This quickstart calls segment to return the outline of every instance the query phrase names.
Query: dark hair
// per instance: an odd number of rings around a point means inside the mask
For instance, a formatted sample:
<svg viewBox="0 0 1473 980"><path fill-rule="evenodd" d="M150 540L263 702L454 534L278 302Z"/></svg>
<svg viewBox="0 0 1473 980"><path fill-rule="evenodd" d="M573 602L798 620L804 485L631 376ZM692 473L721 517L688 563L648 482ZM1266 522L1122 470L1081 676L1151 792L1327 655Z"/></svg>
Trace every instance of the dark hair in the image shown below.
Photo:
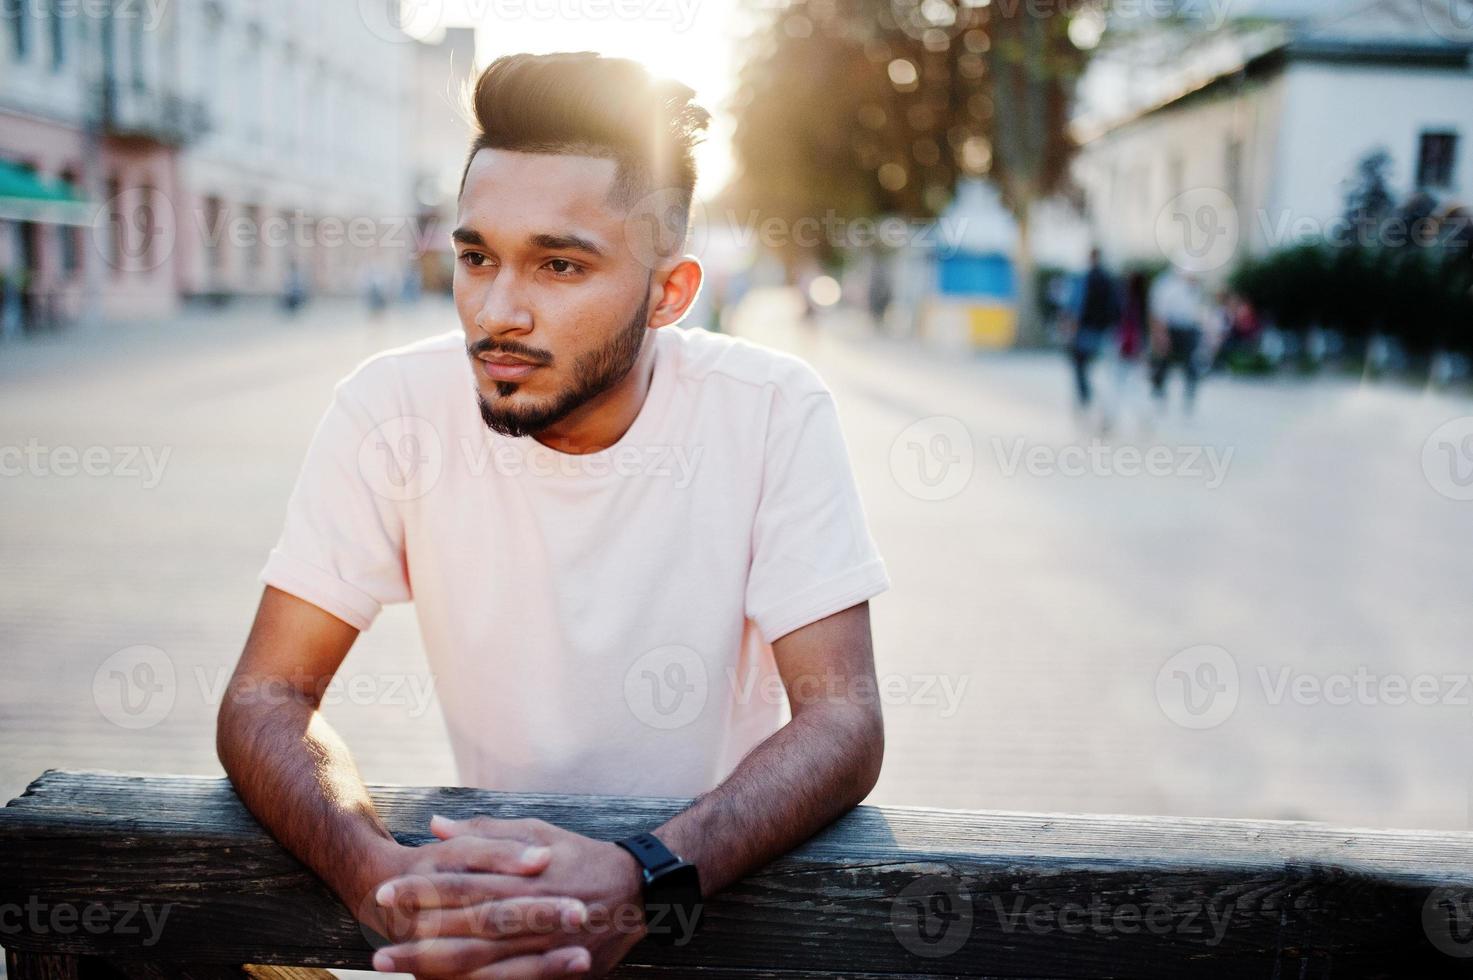
<svg viewBox="0 0 1473 980"><path fill-rule="evenodd" d="M470 101L476 128L462 175L461 192L471 162L481 149L492 148L534 153L585 155L615 160L617 167L609 202L627 210L657 190L670 194L661 210L676 207L681 219L679 238L683 240L696 178L693 149L709 123L709 112L691 101L694 90L676 81L654 78L639 62L584 51L538 55L520 53L497 58L476 79Z"/></svg>

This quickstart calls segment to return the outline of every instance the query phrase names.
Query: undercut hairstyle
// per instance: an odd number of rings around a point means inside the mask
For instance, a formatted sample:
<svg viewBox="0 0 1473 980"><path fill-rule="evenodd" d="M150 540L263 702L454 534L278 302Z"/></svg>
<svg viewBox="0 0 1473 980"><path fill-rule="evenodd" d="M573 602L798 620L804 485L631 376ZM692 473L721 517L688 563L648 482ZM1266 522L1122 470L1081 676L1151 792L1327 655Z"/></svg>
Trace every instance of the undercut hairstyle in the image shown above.
<svg viewBox="0 0 1473 980"><path fill-rule="evenodd" d="M667 254L684 246L696 176L693 150L709 124L709 112L692 101L694 90L674 80L655 78L638 62L585 51L539 55L515 54L497 58L477 77L470 96L475 129L459 188L463 194L470 163L481 149L491 148L532 153L589 156L615 160L616 172L608 203L627 212L644 202L658 212L660 253Z"/></svg>

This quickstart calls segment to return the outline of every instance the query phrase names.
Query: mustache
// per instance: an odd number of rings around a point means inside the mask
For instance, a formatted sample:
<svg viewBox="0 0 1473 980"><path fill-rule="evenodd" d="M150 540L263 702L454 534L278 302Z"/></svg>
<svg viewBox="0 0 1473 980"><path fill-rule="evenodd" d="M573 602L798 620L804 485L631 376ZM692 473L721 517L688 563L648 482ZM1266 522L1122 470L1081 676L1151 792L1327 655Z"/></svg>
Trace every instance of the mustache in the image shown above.
<svg viewBox="0 0 1473 980"><path fill-rule="evenodd" d="M545 366L553 360L551 353L514 342L496 342L488 338L483 338L467 346L467 353L472 357L500 353L524 358L537 364Z"/></svg>

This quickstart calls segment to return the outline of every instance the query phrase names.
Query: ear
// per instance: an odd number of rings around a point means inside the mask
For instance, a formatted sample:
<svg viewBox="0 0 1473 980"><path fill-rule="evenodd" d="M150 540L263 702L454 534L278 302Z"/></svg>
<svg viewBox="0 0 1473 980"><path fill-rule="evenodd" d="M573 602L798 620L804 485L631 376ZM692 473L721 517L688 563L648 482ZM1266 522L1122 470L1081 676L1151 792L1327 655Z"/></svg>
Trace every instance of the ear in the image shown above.
<svg viewBox="0 0 1473 980"><path fill-rule="evenodd" d="M685 255L655 269L651 284L656 291L649 321L649 327L662 327L676 322L685 314L696 297L703 280L703 271L698 259L693 255Z"/></svg>

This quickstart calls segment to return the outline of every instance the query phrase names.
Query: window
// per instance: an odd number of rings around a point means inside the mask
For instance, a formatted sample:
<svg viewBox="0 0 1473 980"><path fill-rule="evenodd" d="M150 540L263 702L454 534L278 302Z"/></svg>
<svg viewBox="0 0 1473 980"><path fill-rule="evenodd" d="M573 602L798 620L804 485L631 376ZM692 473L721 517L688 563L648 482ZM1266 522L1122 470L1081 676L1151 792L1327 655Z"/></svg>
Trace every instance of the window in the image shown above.
<svg viewBox="0 0 1473 980"><path fill-rule="evenodd" d="M1454 132L1440 131L1429 131L1421 134L1417 171L1417 184L1420 189L1447 189L1453 186L1456 169L1458 134Z"/></svg>
<svg viewBox="0 0 1473 980"><path fill-rule="evenodd" d="M21 3L5 2L0 5L0 10L5 18L10 21L10 30L14 55L17 61L25 61L29 46L29 4Z"/></svg>
<svg viewBox="0 0 1473 980"><path fill-rule="evenodd" d="M67 279L74 278L81 268L81 258L83 243L83 228L75 225L59 224L55 226L58 239L61 268ZM77 171L67 169L60 174L61 179L74 188L79 186Z"/></svg>
<svg viewBox="0 0 1473 980"><path fill-rule="evenodd" d="M144 270L154 268L154 248L159 234L155 189L151 183L145 183L139 190L140 207L135 217L135 225L140 238L138 245L138 254L142 257Z"/></svg>
<svg viewBox="0 0 1473 980"><path fill-rule="evenodd" d="M63 66L65 59L65 20L60 9L61 0L49 0L48 6L51 56L51 66L53 71L59 71Z"/></svg>
<svg viewBox="0 0 1473 980"><path fill-rule="evenodd" d="M123 268L125 222L122 211L121 184L117 175L107 179L105 192L107 196L109 212L109 232L106 238L107 244L107 253L104 258L112 268L114 276L121 276Z"/></svg>
<svg viewBox="0 0 1473 980"><path fill-rule="evenodd" d="M1235 202L1241 201L1243 194L1242 166L1243 158L1243 143L1235 137L1230 136L1226 144L1225 159L1225 167L1226 185L1228 196Z"/></svg>

